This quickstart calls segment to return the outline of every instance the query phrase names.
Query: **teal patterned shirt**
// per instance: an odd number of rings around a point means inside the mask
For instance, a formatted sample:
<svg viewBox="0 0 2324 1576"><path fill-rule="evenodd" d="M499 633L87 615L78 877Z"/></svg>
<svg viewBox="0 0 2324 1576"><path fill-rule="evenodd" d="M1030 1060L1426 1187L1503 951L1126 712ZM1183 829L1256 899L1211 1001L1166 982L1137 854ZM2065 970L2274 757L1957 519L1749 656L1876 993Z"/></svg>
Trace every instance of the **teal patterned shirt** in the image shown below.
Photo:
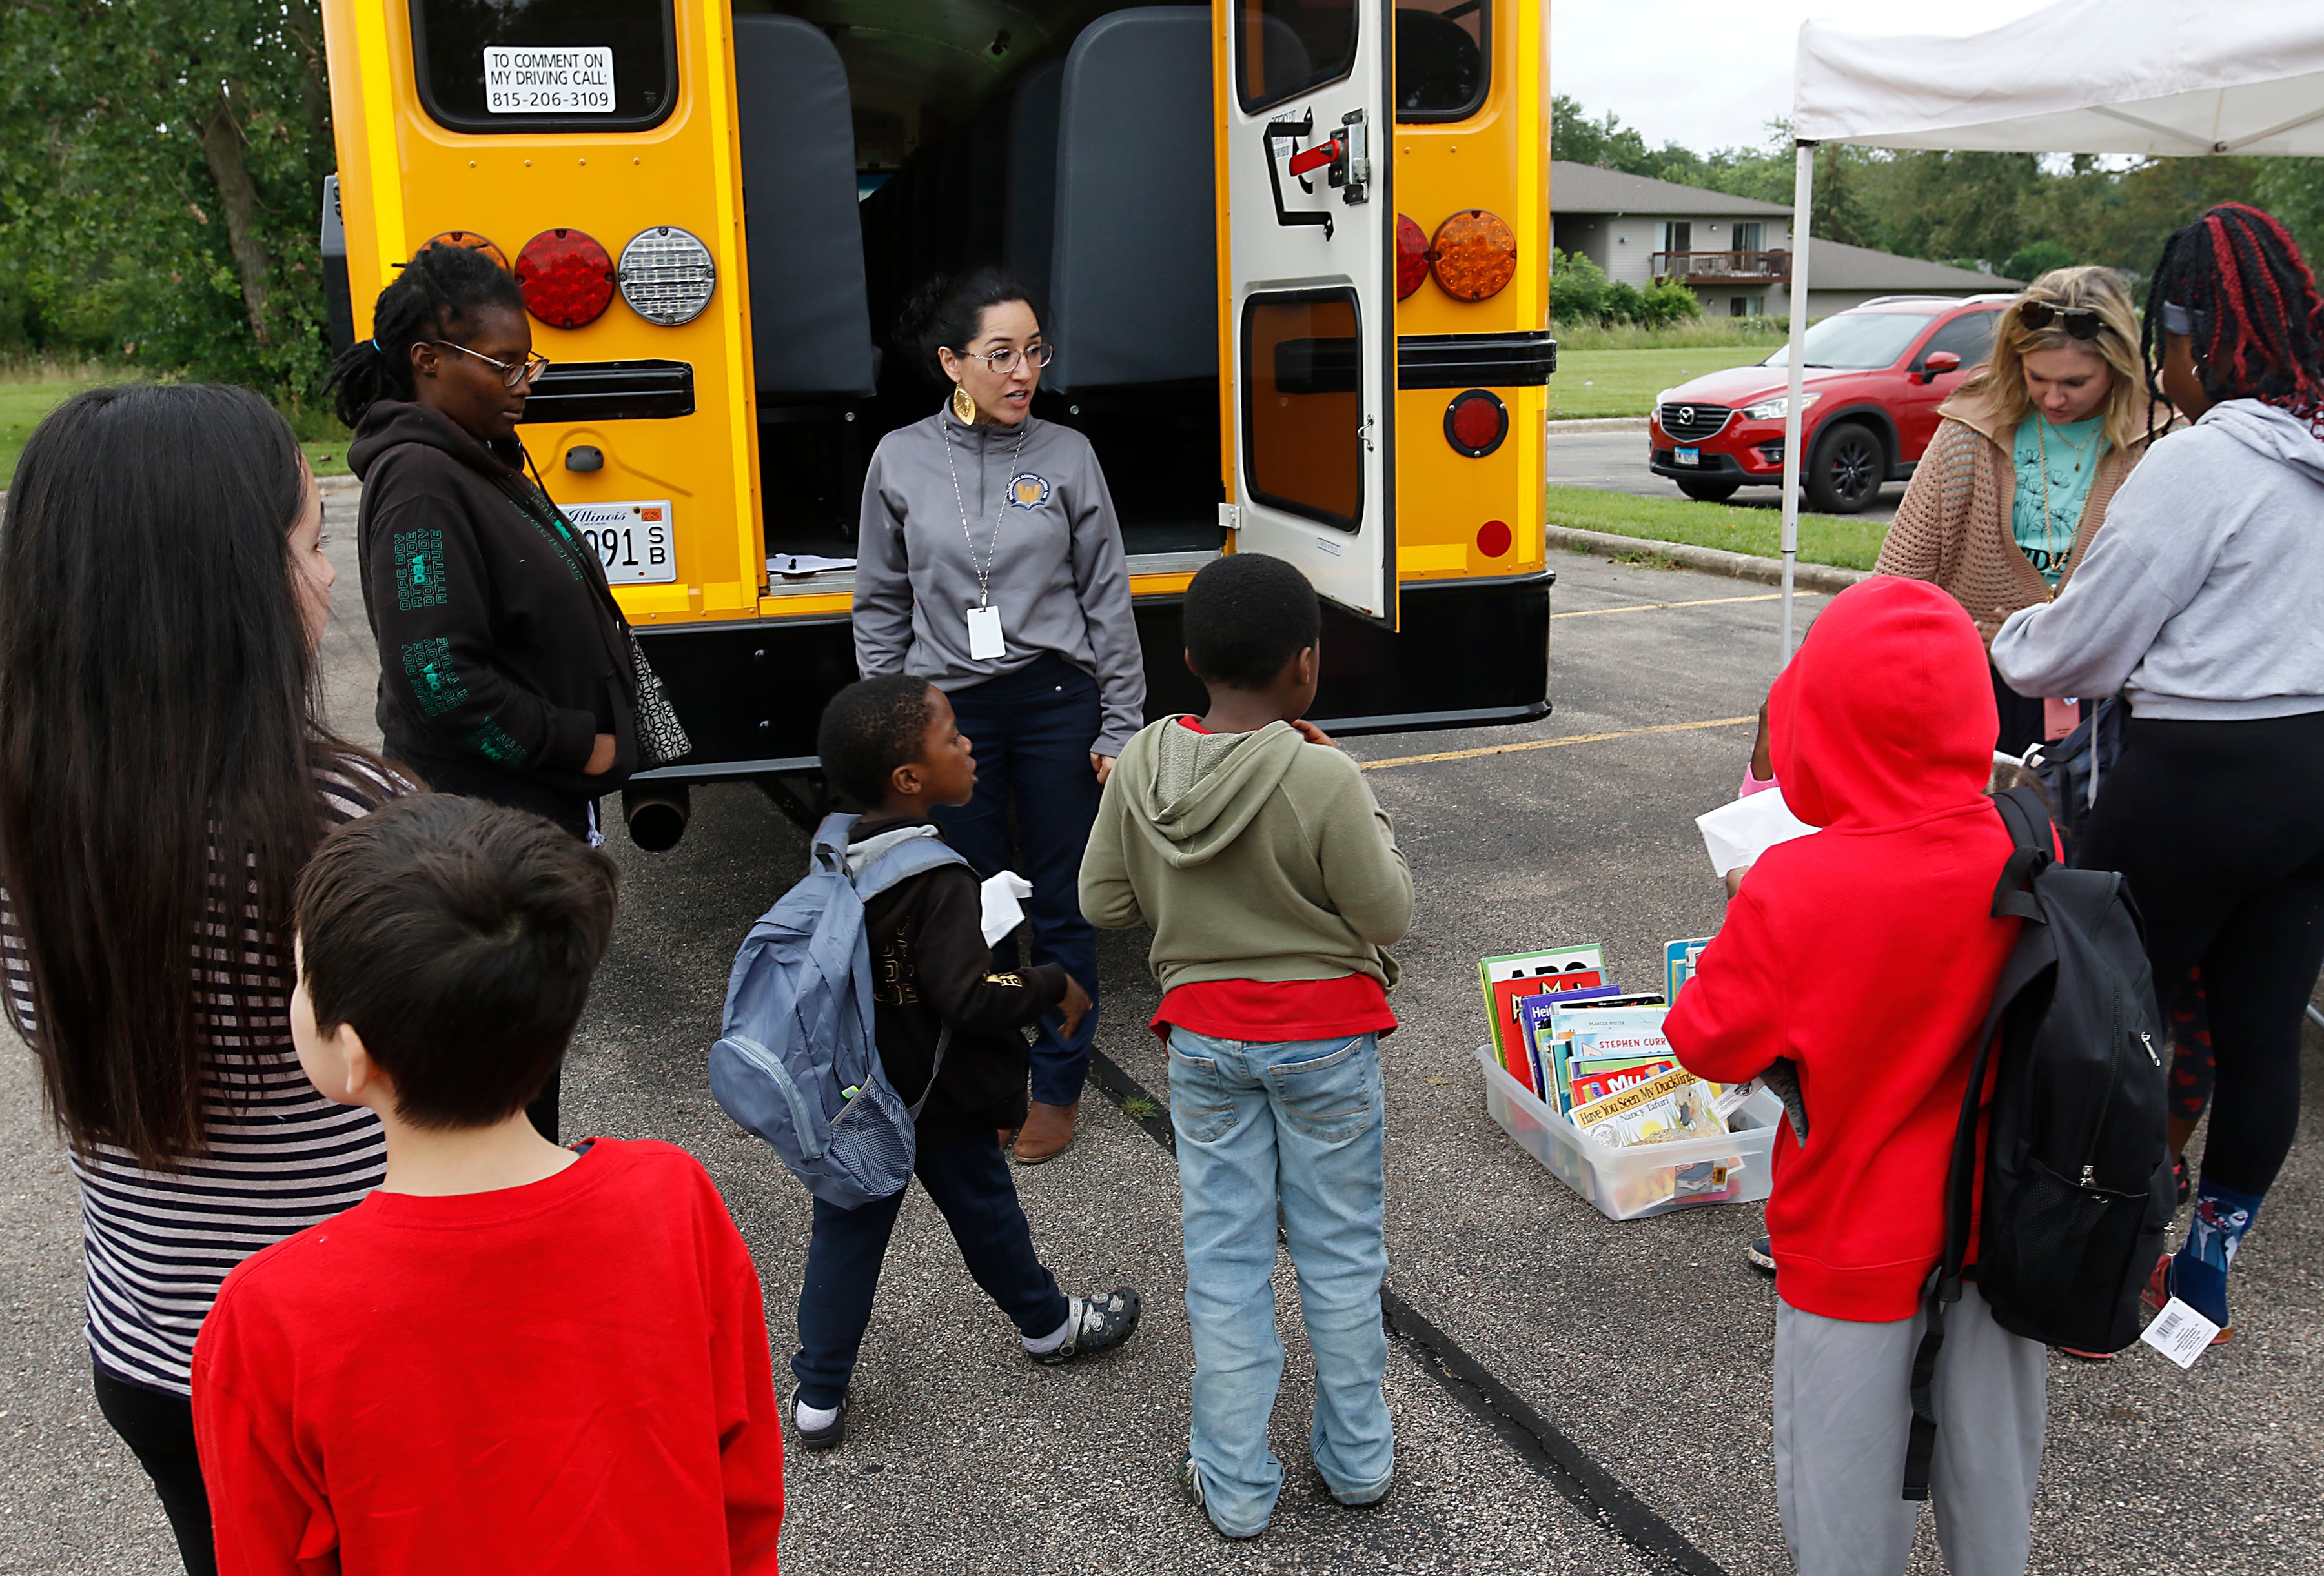
<svg viewBox="0 0 2324 1576"><path fill-rule="evenodd" d="M2104 446L2102 417L2058 426L2036 411L2018 424L2012 450L2016 480L2012 518L2015 540L2052 589L2058 585L2072 552L2082 514ZM2048 477L2046 518L2042 456L2046 447Z"/></svg>

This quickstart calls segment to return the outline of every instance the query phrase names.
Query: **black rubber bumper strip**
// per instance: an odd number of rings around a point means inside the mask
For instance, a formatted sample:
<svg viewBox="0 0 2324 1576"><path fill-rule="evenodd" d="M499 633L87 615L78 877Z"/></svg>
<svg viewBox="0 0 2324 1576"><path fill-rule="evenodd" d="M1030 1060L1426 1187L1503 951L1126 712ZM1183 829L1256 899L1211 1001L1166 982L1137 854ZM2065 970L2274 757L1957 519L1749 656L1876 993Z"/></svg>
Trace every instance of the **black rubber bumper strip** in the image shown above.
<svg viewBox="0 0 2324 1576"><path fill-rule="evenodd" d="M1383 1308L1388 1330L1417 1351L1421 1366L1458 1405L1485 1424L1578 1510L1663 1569L1691 1576L1728 1576L1720 1563L1693 1545L1586 1454L1534 1407L1492 1375L1461 1346L1391 1290L1382 1288ZM1161 1147L1175 1152L1175 1132L1165 1107L1104 1052L1091 1047L1091 1074L1111 1101ZM1130 1110L1133 1099L1144 1109Z"/></svg>
<svg viewBox="0 0 2324 1576"><path fill-rule="evenodd" d="M1547 331L1397 336L1397 388L1405 390L1519 387L1545 385L1556 369L1557 344Z"/></svg>

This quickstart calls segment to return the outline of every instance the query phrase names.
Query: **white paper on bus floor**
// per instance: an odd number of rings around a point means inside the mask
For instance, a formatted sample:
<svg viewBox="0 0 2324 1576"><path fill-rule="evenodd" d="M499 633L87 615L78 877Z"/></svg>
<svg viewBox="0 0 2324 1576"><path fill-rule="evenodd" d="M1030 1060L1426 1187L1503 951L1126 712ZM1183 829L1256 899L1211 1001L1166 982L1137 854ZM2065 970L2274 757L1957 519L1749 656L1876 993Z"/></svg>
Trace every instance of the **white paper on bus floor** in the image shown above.
<svg viewBox="0 0 2324 1576"><path fill-rule="evenodd" d="M1778 789L1771 788L1730 802L1696 819L1715 873L1723 878L1729 871L1754 863L1770 847L1817 831L1791 814Z"/></svg>

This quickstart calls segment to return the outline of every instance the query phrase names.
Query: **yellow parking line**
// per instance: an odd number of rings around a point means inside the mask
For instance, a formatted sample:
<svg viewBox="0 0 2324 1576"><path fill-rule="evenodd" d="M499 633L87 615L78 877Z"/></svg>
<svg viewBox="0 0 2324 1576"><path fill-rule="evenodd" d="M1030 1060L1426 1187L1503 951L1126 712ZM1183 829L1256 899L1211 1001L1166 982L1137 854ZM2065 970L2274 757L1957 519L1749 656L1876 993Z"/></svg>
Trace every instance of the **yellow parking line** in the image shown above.
<svg viewBox="0 0 2324 1576"><path fill-rule="evenodd" d="M1580 610L1551 614L1553 619L1654 611L1674 607L1685 607L1763 602L1781 599L1782 593L1629 605L1590 610Z"/></svg>
<svg viewBox="0 0 2324 1576"><path fill-rule="evenodd" d="M1755 723L1758 719L1751 715L1651 726L1631 730L1516 742L1359 762L1362 770L1376 770L1426 763L1471 759L1493 755L1652 735Z"/></svg>

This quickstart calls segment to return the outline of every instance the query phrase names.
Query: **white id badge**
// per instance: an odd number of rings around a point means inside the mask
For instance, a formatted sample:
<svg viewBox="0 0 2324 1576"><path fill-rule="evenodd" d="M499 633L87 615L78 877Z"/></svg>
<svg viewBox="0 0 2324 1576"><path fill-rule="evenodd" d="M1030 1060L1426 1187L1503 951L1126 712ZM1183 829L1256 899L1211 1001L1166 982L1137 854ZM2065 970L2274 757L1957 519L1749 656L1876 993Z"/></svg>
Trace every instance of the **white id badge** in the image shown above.
<svg viewBox="0 0 2324 1576"><path fill-rule="evenodd" d="M969 654L972 659L1001 659L1005 653L1005 644L1001 628L1000 610L996 607L982 606L966 609L966 616L969 638Z"/></svg>

